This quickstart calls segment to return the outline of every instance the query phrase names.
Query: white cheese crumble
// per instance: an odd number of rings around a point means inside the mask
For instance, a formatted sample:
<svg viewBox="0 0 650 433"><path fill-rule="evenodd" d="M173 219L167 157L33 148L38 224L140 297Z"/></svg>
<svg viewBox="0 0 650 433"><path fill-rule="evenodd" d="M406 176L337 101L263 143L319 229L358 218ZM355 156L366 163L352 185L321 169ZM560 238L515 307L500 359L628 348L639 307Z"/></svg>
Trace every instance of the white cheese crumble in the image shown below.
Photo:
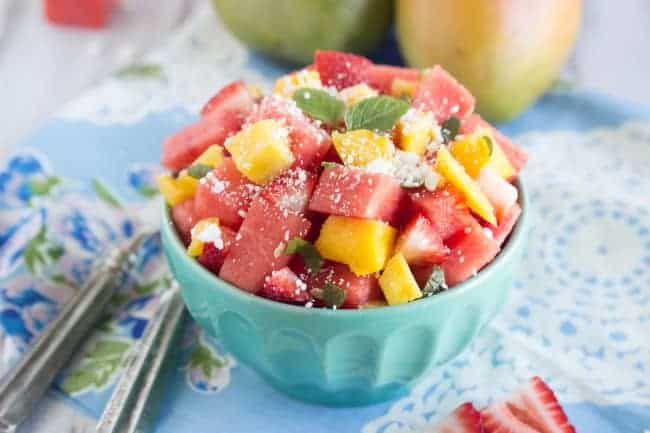
<svg viewBox="0 0 650 433"><path fill-rule="evenodd" d="M191 238L200 241L204 243L212 243L218 249L222 249L224 246L223 238L222 237L222 233L218 224L211 223L207 224L201 224L194 227L191 231Z"/></svg>
<svg viewBox="0 0 650 433"><path fill-rule="evenodd" d="M429 164L422 158L415 153L396 150L394 157L390 159L377 159L365 166L365 169L371 172L385 174L395 177L403 187L412 188L422 186L431 191L435 190L439 180L439 176Z"/></svg>

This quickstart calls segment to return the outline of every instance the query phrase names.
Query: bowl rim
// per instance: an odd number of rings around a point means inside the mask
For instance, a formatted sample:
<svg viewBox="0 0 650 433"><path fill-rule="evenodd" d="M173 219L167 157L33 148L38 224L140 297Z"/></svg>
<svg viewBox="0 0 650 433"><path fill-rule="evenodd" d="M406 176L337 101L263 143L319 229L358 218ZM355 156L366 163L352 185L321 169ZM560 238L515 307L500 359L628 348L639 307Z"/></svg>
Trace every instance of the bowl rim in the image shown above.
<svg viewBox="0 0 650 433"><path fill-rule="evenodd" d="M398 305L356 309L309 308L302 305L287 304L262 297L239 288L215 275L206 269L186 254L186 248L180 240L170 215L170 208L163 200L161 226L162 238L166 237L172 241L169 247L175 249L191 272L196 272L202 276L213 280L216 286L244 302L256 304L261 308L265 308L287 314L327 317L347 318L363 316L371 317L385 314L389 311L405 313L409 311L416 311L428 308L443 301L460 297L473 290L477 289L488 279L510 261L526 238L526 231L528 224L530 204L526 184L520 174L514 184L519 192L518 202L523 209L514 228L508 237L505 245L493 260L474 276L445 291L429 297L419 299L413 302ZM163 248L167 247L163 241Z"/></svg>

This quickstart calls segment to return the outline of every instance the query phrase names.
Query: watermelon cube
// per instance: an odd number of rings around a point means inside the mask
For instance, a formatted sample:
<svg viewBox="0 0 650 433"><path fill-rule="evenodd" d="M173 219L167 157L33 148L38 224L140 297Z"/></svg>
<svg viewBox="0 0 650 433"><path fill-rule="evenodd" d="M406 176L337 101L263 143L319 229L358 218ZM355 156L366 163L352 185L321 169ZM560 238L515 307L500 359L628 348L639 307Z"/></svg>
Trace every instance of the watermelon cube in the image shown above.
<svg viewBox="0 0 650 433"><path fill-rule="evenodd" d="M252 200L260 192L260 187L248 181L237 169L234 163L230 158L226 158L222 164L200 180L195 197L195 218L200 219L212 217L218 217L221 224L236 230L241 224Z"/></svg>
<svg viewBox="0 0 650 433"><path fill-rule="evenodd" d="M219 110L213 112L194 123L187 126L166 139L163 144L162 157L162 164L171 170L178 171L188 166L213 144L222 145L227 138L240 130L245 121L245 113L236 111L228 110L223 111Z"/></svg>
<svg viewBox="0 0 650 433"><path fill-rule="evenodd" d="M513 229L522 211L521 207L516 202L504 216L499 225L496 229L493 229L493 237L495 242L500 246L503 244Z"/></svg>
<svg viewBox="0 0 650 433"><path fill-rule="evenodd" d="M415 92L412 102L413 107L425 111L431 111L434 115L438 123L441 123L450 117L455 116L462 119L474 112L475 100L469 91L454 79L449 73L437 65L425 72Z"/></svg>
<svg viewBox="0 0 650 433"><path fill-rule="evenodd" d="M368 76L367 81L369 85L384 94L391 94L394 80L398 79L403 81L417 83L420 77L420 72L418 69L401 67L386 65L372 65L368 72Z"/></svg>
<svg viewBox="0 0 650 433"><path fill-rule="evenodd" d="M52 23L61 25L85 27L90 28L101 28L106 26L114 9L118 6L118 0L44 0L45 17Z"/></svg>
<svg viewBox="0 0 650 433"><path fill-rule="evenodd" d="M198 220L195 216L194 210L195 204L193 198L190 198L172 207L171 212L171 216L177 231L181 239L186 246L191 241L191 230Z"/></svg>
<svg viewBox="0 0 650 433"><path fill-rule="evenodd" d="M338 286L345 290L346 296L341 308L357 308L370 301L383 299L376 277L373 275L357 276L351 271L347 265L339 263L329 262L321 268L319 272L314 275L309 276L307 283L310 288L322 288L328 283Z"/></svg>
<svg viewBox="0 0 650 433"><path fill-rule="evenodd" d="M246 85L242 80L238 80L227 85L217 92L201 109L201 115L206 116L214 112L221 111L233 111L249 113L252 110L255 102L255 97L248 89Z"/></svg>
<svg viewBox="0 0 650 433"><path fill-rule="evenodd" d="M311 295L306 284L288 267L284 267L278 270L272 271L270 275L266 276L260 295L267 298L281 302L296 304L299 303L306 303L311 299Z"/></svg>
<svg viewBox="0 0 650 433"><path fill-rule="evenodd" d="M262 196L281 210L299 214L305 212L312 196L316 182L316 175L299 168L291 170L276 178L264 188L261 194Z"/></svg>
<svg viewBox="0 0 650 433"><path fill-rule="evenodd" d="M433 191L422 190L410 194L410 196L416 210L426 216L435 230L440 236L443 241L447 240L458 232L464 229L475 220L469 212L457 194L448 189L444 188Z"/></svg>
<svg viewBox="0 0 650 433"><path fill-rule="evenodd" d="M399 182L391 176L379 173L373 173L353 167L339 165L326 168L321 175L309 205L310 210L323 213L343 216L378 220L391 222L397 214L405 196Z"/></svg>
<svg viewBox="0 0 650 433"><path fill-rule="evenodd" d="M309 231L311 223L301 215L284 211L265 198L260 196L255 199L251 205L237 235L236 240L224 262L219 274L221 278L239 287L252 293L257 293L263 288L265 277L289 264L291 256L283 254L288 241L296 237L305 237Z"/></svg>
<svg viewBox="0 0 650 433"><path fill-rule="evenodd" d="M358 55L328 50L317 50L314 55L314 65L319 74L322 84L326 86L333 86L340 90L361 83L367 82L372 63L369 59Z"/></svg>
<svg viewBox="0 0 650 433"><path fill-rule="evenodd" d="M440 263L449 253L449 249L445 246L439 233L432 225L428 219L420 214L416 214L406 225L403 229L396 242L395 251L401 253L409 265L419 265Z"/></svg>
<svg viewBox="0 0 650 433"><path fill-rule="evenodd" d="M331 147L332 142L328 133L314 124L296 105L294 101L274 96L270 96L263 99L259 105L248 117L247 123L253 123L260 120L273 119L283 122L289 129L289 138L291 150L295 159L293 168L298 168L312 169L318 167Z"/></svg>
<svg viewBox="0 0 650 433"><path fill-rule="evenodd" d="M503 218L507 214L517 201L518 195L517 189L489 167L485 167L480 172L478 179L478 183L481 189L491 203L496 213L497 221L502 222Z"/></svg>
<svg viewBox="0 0 650 433"><path fill-rule="evenodd" d="M482 268L495 258L500 249L498 244L493 237L487 234L484 229L476 220L472 218L471 223L462 231L456 234L453 238L448 241L451 251L447 257L441 264L445 277L447 283L450 287L463 281L473 276Z"/></svg>

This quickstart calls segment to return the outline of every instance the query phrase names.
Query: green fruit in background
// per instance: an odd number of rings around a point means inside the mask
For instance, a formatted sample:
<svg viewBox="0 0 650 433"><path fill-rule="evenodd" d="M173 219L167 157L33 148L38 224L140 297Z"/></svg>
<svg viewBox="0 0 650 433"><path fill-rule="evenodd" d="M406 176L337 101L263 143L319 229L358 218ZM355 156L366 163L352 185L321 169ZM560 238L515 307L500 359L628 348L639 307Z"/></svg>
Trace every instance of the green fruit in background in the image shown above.
<svg viewBox="0 0 650 433"><path fill-rule="evenodd" d="M294 63L307 64L312 62L314 49L329 49L360 53L367 53L378 46L391 24L393 7L393 0L213 0L213 3L226 26L242 41L253 48L278 59Z"/></svg>
<svg viewBox="0 0 650 433"><path fill-rule="evenodd" d="M556 79L574 44L581 16L582 0L396 0L397 33L402 54L409 65L421 68L439 64L449 71L477 97L477 110L486 117L495 121L504 121L513 118L537 99Z"/></svg>

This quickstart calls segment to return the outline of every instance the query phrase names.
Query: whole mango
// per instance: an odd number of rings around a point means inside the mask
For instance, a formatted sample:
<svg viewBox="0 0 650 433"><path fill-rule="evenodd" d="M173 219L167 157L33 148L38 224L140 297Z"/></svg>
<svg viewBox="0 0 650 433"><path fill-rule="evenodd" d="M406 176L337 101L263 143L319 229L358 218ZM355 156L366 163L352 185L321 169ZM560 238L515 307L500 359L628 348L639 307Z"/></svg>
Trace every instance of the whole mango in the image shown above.
<svg viewBox="0 0 650 433"><path fill-rule="evenodd" d="M574 44L582 13L582 0L397 0L396 5L397 32L401 51L407 63L412 66L422 68L438 64L448 70L476 96L478 111L490 120L503 121L511 119L536 100L556 79Z"/></svg>
<svg viewBox="0 0 650 433"><path fill-rule="evenodd" d="M280 60L301 64L311 63L315 49L326 49L359 53L367 53L377 47L384 37L393 17L393 0L213 0L213 4L227 28L239 39L254 49Z"/></svg>

